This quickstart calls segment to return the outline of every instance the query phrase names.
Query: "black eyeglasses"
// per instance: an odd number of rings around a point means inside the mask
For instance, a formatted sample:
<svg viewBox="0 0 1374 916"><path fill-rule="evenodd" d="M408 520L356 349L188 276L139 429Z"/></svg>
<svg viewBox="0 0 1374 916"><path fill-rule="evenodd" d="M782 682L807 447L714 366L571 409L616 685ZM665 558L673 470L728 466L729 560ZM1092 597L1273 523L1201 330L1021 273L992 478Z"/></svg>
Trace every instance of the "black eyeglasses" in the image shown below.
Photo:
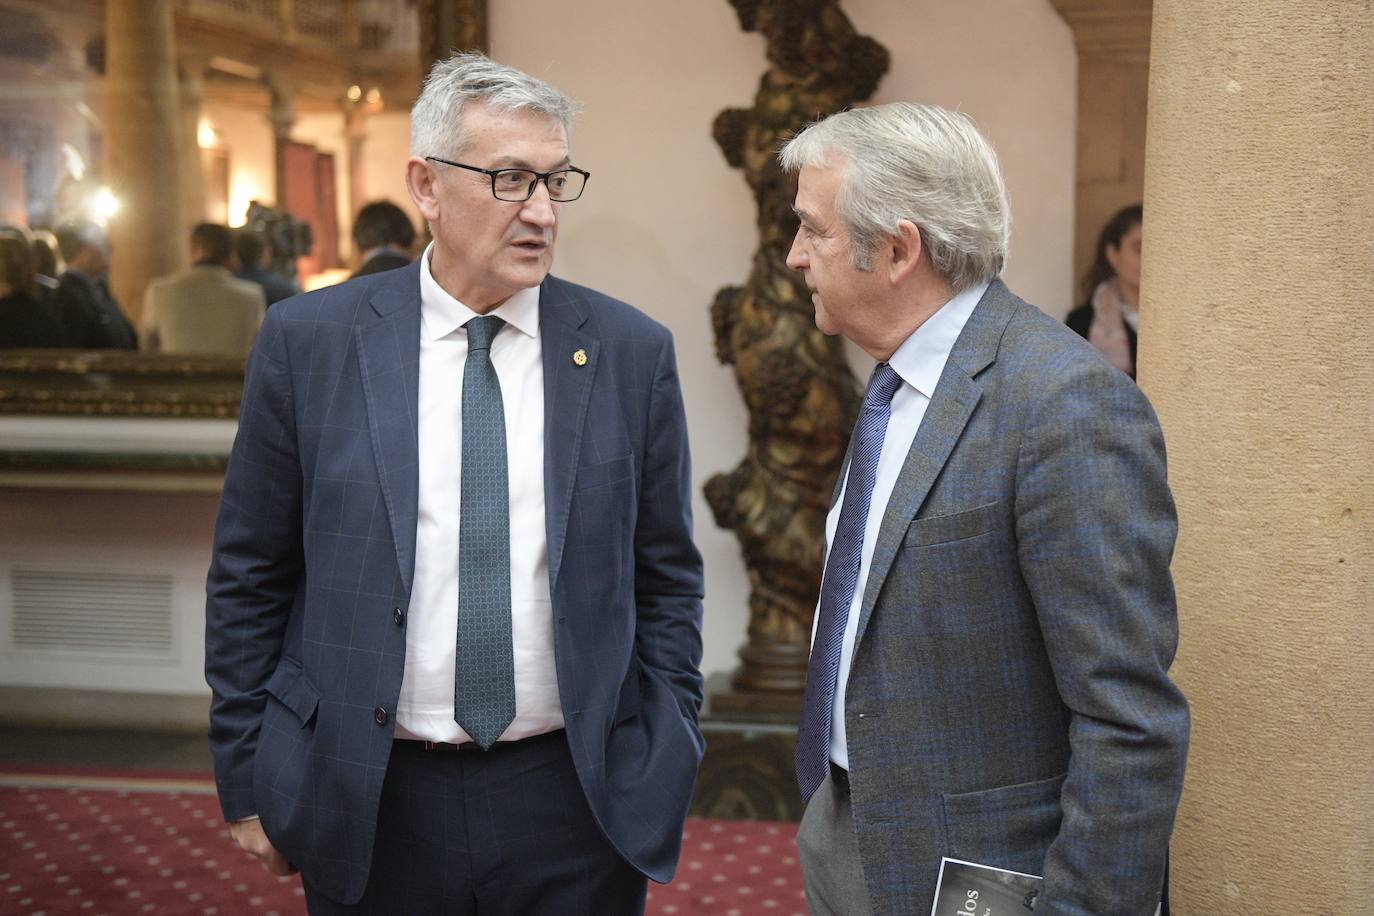
<svg viewBox="0 0 1374 916"><path fill-rule="evenodd" d="M486 169L427 155L428 160L484 174L490 177L493 196L499 200L511 202L523 202L531 198L538 183L543 180L551 200L558 202L567 202L575 200L581 196L590 173L572 166L544 173L519 168Z"/></svg>

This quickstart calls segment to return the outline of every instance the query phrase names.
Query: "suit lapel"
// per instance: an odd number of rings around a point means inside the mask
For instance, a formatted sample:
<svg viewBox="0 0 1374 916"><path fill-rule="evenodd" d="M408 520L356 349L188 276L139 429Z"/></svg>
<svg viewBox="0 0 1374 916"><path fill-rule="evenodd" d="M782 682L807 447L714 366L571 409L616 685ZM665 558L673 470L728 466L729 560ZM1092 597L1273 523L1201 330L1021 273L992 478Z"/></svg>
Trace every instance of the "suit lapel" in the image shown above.
<svg viewBox="0 0 1374 916"><path fill-rule="evenodd" d="M407 595L411 590L414 571L418 489L418 382L420 325L419 263L414 264L389 285L373 288L368 310L363 311L354 331L372 445L394 541L399 570Z"/></svg>
<svg viewBox="0 0 1374 916"><path fill-rule="evenodd" d="M856 645L861 641L883 585L908 528L950 456L982 396L983 386L974 377L994 361L1001 336L1009 320L1015 300L1000 280L995 280L980 300L955 343L884 511L860 608Z"/></svg>
<svg viewBox="0 0 1374 916"><path fill-rule="evenodd" d="M544 443L546 530L551 591L557 582L569 523L572 497L591 390L599 364L599 341L592 337L584 326L589 316L587 305L570 285L551 276L542 285L539 316L545 396L545 430ZM580 351L587 357L583 365L574 362L574 355Z"/></svg>

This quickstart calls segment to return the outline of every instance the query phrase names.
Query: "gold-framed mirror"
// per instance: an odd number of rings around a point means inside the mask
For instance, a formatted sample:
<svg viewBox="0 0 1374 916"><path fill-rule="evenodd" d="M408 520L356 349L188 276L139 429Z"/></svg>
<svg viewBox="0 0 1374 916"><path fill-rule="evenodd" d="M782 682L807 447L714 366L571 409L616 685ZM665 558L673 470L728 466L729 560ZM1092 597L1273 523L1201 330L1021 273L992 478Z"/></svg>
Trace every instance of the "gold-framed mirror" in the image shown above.
<svg viewBox="0 0 1374 916"><path fill-rule="evenodd" d="M190 227L202 221L242 227L254 200L309 227L310 248L292 253L281 275L307 289L346 279L357 261L349 230L353 216L369 200L392 199L422 225L403 189L410 105L430 62L455 47L486 47L487 0L89 0L62 5L38 0L0 0L6 35L0 52L0 224L47 232L75 219L96 221L112 241L107 287L139 339L139 349L0 349L0 415L230 419L237 417L244 365L243 352L148 352L143 308L150 281L190 267Z"/></svg>

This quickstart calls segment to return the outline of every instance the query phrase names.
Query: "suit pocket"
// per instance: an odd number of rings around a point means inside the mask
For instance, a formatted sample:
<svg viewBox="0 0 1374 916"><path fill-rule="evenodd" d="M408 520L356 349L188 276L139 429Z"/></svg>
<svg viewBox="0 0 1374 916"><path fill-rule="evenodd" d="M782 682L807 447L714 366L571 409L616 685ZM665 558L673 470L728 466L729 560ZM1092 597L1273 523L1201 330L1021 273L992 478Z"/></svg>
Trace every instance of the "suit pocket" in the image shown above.
<svg viewBox="0 0 1374 916"><path fill-rule="evenodd" d="M308 724L315 713L319 702L319 693L299 664L294 659L283 657L265 687L267 693L277 700L297 718L302 727Z"/></svg>
<svg viewBox="0 0 1374 916"><path fill-rule="evenodd" d="M1000 502L993 502L972 509L956 513L915 519L911 522L904 540L904 548L916 548L972 538L993 530L1000 515Z"/></svg>
<svg viewBox="0 0 1374 916"><path fill-rule="evenodd" d="M627 675L622 684L612 724L619 724L638 715L640 711L642 699L641 694L641 670L638 662L632 661Z"/></svg>
<svg viewBox="0 0 1374 916"><path fill-rule="evenodd" d="M1062 817L1060 797L1066 773L1045 779L966 793L948 793L943 796L943 811L949 856L1035 874L1042 874L1045 851L1058 833Z"/></svg>
<svg viewBox="0 0 1374 916"><path fill-rule="evenodd" d="M634 477L634 462L633 455L627 454L617 458L595 464L580 466L577 472L575 490L581 491L610 485Z"/></svg>

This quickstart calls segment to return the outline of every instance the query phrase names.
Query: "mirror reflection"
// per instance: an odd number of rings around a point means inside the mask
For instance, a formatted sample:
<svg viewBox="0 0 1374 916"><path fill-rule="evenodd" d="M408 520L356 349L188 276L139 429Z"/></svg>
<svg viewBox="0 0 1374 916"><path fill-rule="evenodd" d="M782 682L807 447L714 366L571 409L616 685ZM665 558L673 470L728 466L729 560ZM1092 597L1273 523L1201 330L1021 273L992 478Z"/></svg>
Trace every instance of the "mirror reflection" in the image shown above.
<svg viewBox="0 0 1374 916"><path fill-rule="evenodd" d="M5 36L0 42L0 352L6 366L57 365L56 349L243 359L266 308L292 294L407 262L423 247L414 211L395 163L407 157L409 108L437 37L422 21L422 0L153 0L137 3L54 4L40 0L0 0Z"/></svg>

